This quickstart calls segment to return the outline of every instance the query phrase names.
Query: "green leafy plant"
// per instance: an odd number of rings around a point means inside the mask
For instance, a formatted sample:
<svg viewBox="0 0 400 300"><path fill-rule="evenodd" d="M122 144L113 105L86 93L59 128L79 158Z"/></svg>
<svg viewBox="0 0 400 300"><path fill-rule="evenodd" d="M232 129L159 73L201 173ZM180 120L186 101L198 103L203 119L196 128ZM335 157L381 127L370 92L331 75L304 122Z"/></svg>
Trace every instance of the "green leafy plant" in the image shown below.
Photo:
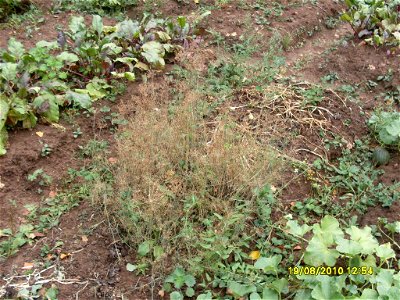
<svg viewBox="0 0 400 300"><path fill-rule="evenodd" d="M103 15L107 13L117 13L137 4L138 0L64 0L59 3L55 3L55 7L70 10L82 11L90 13L97 13Z"/></svg>
<svg viewBox="0 0 400 300"><path fill-rule="evenodd" d="M368 121L368 126L372 131L376 138L382 145L395 148L400 150L400 112L389 112L381 111L379 112L374 112Z"/></svg>
<svg viewBox="0 0 400 300"><path fill-rule="evenodd" d="M400 0L345 0L348 9L347 12L342 15L341 19L350 23L355 33L361 38L366 38L365 40L369 43L380 46L385 44L394 45L398 45L400 42L400 22L398 14L400 6Z"/></svg>
<svg viewBox="0 0 400 300"><path fill-rule="evenodd" d="M0 21L4 20L11 15L17 13L21 13L25 11L29 8L30 4L30 0L3 0L1 1L0 2Z"/></svg>
<svg viewBox="0 0 400 300"><path fill-rule="evenodd" d="M252 263L246 263L246 274L241 274L236 271L235 280L231 280L220 286L226 287L227 294L235 298L252 299L280 299L285 298L304 299L395 299L400 291L399 273L396 269L396 255L391 242L380 243L373 234L372 228L367 226L361 228L353 225L349 226L341 226L337 219L328 215L312 226L305 224L301 225L288 214L286 226L282 226L281 230L286 231L287 237L291 235L306 244L305 249L295 264L287 263L281 255L261 256Z"/></svg>
<svg viewBox="0 0 400 300"><path fill-rule="evenodd" d="M308 244L305 250L303 259L296 265L301 267L303 263L307 266L312 266L316 268L309 268L313 274L303 274L300 269L290 268L291 277L290 281L298 282L296 296L304 296L308 294L312 299L344 299L351 296L369 299L395 299L400 291L399 274L396 270L396 256L391 243L379 243L372 233L371 227L367 226L360 228L356 226L341 227L337 219L331 216L325 216L319 224L315 224L312 228L305 225L301 226L295 221L288 221L288 232L301 238L312 229L312 234L308 239ZM327 270L337 272L333 275L323 272Z"/></svg>
<svg viewBox="0 0 400 300"><path fill-rule="evenodd" d="M41 186L49 186L52 182L52 177L45 173L43 169L38 169L33 172L33 173L28 175L28 180L32 182L39 182L37 183Z"/></svg>
<svg viewBox="0 0 400 300"><path fill-rule="evenodd" d="M178 17L176 21L158 19L146 14L141 21L126 20L113 26L105 26L100 16L93 16L91 26L86 26L83 17L73 17L67 32L59 31L57 41L52 42L40 41L31 50L26 50L22 44L13 38L9 39L8 48L0 50L0 156L6 153L7 132L6 127L22 126L24 128L33 128L39 120L48 123L58 122L60 117L60 109L67 106L86 109L90 108L92 102L112 94L113 82L117 79L135 80L136 74L153 68L162 69L165 65L165 60L176 53L180 48L179 44L186 43L192 28L184 17ZM203 14L199 19L207 15Z"/></svg>
<svg viewBox="0 0 400 300"><path fill-rule="evenodd" d="M19 290L17 295L18 299L33 299L41 297L44 297L41 299L50 300L58 300L57 296L59 292L59 291L56 285L52 284L50 288L45 288L44 289L43 284L35 284L33 285Z"/></svg>
<svg viewBox="0 0 400 300"><path fill-rule="evenodd" d="M75 139L81 136L82 134L80 127L79 127L73 132L73 136Z"/></svg>
<svg viewBox="0 0 400 300"><path fill-rule="evenodd" d="M366 143L356 139L353 150L343 149L342 156L338 158L334 164L320 159L315 160L313 165L314 169L305 170L307 179L311 182L313 193L312 197L296 202L292 210L297 213L306 220L313 219L312 215L321 216L328 213L337 217L343 217L348 218L353 212L364 213L368 207L380 204L384 207L390 207L395 201L399 199L398 184L391 185L387 185L377 182L380 177L385 172L375 167L376 163L374 156Z"/></svg>
<svg viewBox="0 0 400 300"><path fill-rule="evenodd" d="M52 147L51 147L47 144L43 144L43 146L41 150L41 156L44 157L49 156L52 152L53 151Z"/></svg>
<svg viewBox="0 0 400 300"><path fill-rule="evenodd" d="M165 282L163 287L166 292L170 292L175 289L170 295L171 299L178 300L178 299L182 300L184 297L181 290L185 289L185 295L188 297L192 297L196 294L193 288L196 283L195 277L191 275L186 273L184 269L178 266L170 275L166 277Z"/></svg>

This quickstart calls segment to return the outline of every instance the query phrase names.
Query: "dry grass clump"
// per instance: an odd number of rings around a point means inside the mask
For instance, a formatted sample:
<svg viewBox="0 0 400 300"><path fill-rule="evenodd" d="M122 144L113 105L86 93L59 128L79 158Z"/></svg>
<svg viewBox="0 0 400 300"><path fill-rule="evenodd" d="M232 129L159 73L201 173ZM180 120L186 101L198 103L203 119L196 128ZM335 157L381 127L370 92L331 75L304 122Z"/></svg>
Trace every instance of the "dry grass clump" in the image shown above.
<svg viewBox="0 0 400 300"><path fill-rule="evenodd" d="M268 147L260 145L251 135L242 130L240 126L221 115L212 120L204 120L197 110L200 97L193 93L189 92L180 106L176 108L173 116L169 115L167 109L149 108L138 112L127 128L128 136L118 144L118 172L116 176L118 198L108 204L118 218L121 225L130 237L131 242L137 245L145 241L151 241L163 248L166 255L178 251L182 253L194 251L203 228L203 220L216 214L225 218L233 215L238 200L247 202L249 207L255 207L254 190L273 182L279 169L277 160Z"/></svg>

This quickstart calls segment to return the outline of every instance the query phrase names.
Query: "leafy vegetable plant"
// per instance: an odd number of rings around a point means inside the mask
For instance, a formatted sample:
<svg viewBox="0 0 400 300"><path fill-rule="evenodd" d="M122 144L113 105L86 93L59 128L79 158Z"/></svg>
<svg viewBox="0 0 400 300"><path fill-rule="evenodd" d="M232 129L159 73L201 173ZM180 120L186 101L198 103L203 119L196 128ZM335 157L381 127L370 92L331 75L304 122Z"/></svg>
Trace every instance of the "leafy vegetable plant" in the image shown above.
<svg viewBox="0 0 400 300"><path fill-rule="evenodd" d="M371 227L341 226L337 219L328 215L312 226L305 224L301 225L288 214L286 227L281 228L286 234L295 237L305 245L299 256L296 264L287 263L282 255L261 256L254 261L236 269L236 278L226 283L226 293L236 299L312 299L316 300L329 299L397 299L400 291L400 274L397 270L396 255L392 247L392 242L380 243L374 235ZM209 293L207 299L222 299L215 294L213 298ZM239 276L238 269L246 270L243 275ZM204 299L205 293L196 299Z"/></svg>
<svg viewBox="0 0 400 300"><path fill-rule="evenodd" d="M126 20L113 26L104 26L101 16L93 16L91 26L86 26L83 17L73 17L69 26L69 30L65 32L59 31L57 41L50 42L44 41L38 42L34 48L28 50L19 42L12 37L9 41L7 49L0 49L0 155L4 155L7 138L7 127L20 126L24 128L33 128L39 120L47 123L58 122L60 115L60 108L68 106L86 109L90 108L92 102L105 97L111 93L114 80L119 79L135 80L137 73L153 68L162 69L165 65L165 60L176 53L187 40L191 27L184 17L178 17L176 22L166 19L158 19L146 14L140 22L132 20Z"/></svg>
<svg viewBox="0 0 400 300"><path fill-rule="evenodd" d="M172 289L177 289L171 293L170 298L176 300L185 298L180 290L185 288L185 295L188 297L193 297L195 293L193 287L196 282L195 278L191 275L186 273L183 268L177 267L172 274L166 277L165 281L164 288L167 292L171 292Z"/></svg>
<svg viewBox="0 0 400 300"><path fill-rule="evenodd" d="M30 5L30 1L26 0L1 0L0 3L0 21L4 20L5 19L12 14L15 13L21 12L27 9Z"/></svg>
<svg viewBox="0 0 400 300"><path fill-rule="evenodd" d="M395 45L400 44L400 25L399 21L400 0L344 0L349 10L341 16L342 20L349 22L356 34L361 38L366 37L366 41L371 44L380 45L386 44Z"/></svg>
<svg viewBox="0 0 400 300"><path fill-rule="evenodd" d="M383 145L400 149L400 112L387 112L381 111L383 112L375 112L368 121L368 125L375 135L378 141Z"/></svg>
<svg viewBox="0 0 400 300"><path fill-rule="evenodd" d="M136 5L138 1L136 0L66 0L62 1L62 8L93 13L98 13L102 14L106 12L118 12L128 7Z"/></svg>

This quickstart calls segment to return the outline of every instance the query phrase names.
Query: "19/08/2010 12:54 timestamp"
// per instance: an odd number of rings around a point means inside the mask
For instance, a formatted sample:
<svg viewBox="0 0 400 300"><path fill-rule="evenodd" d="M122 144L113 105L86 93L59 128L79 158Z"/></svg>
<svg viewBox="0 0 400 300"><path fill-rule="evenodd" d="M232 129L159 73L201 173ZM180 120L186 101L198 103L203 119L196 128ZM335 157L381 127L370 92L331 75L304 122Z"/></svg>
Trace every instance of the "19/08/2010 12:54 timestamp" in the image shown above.
<svg viewBox="0 0 400 300"><path fill-rule="evenodd" d="M290 275L322 275L337 276L345 274L352 275L371 275L375 273L372 267L363 266L361 267L338 267L320 266L316 267L310 266L297 266L293 267L289 267L288 270Z"/></svg>

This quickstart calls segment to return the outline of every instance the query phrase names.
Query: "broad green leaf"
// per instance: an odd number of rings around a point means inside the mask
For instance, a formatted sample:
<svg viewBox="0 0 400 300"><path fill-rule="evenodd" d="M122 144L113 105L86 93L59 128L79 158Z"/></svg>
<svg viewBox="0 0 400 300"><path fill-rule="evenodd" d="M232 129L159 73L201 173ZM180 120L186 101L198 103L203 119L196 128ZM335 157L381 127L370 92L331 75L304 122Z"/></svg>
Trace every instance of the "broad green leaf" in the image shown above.
<svg viewBox="0 0 400 300"><path fill-rule="evenodd" d="M144 64L146 63L141 62L137 62L134 67L144 71L148 71L149 69L148 65Z"/></svg>
<svg viewBox="0 0 400 300"><path fill-rule="evenodd" d="M8 114L8 118L9 122L11 122L12 125L16 125L18 121L22 121L26 118L28 117L28 111L29 107L27 103L27 100L19 98L15 96L11 98L11 102L10 109Z"/></svg>
<svg viewBox="0 0 400 300"><path fill-rule="evenodd" d="M58 122L59 120L59 107L57 103L57 99L54 95L46 93L35 98L32 104L37 114L41 115L43 118L49 122Z"/></svg>
<svg viewBox="0 0 400 300"><path fill-rule="evenodd" d="M139 23L131 20L125 20L117 25L117 28L116 33L118 37L123 38L130 40L136 37L138 37L140 30Z"/></svg>
<svg viewBox="0 0 400 300"><path fill-rule="evenodd" d="M160 41L165 42L169 41L172 38L165 32L161 31L157 31L156 33Z"/></svg>
<svg viewBox="0 0 400 300"><path fill-rule="evenodd" d="M379 131L379 138L383 143L387 145L391 145L395 143L397 139L397 137L392 135L387 131L387 127L383 128Z"/></svg>
<svg viewBox="0 0 400 300"><path fill-rule="evenodd" d="M130 263L127 263L126 268L127 271L132 272L136 270L137 268L137 266Z"/></svg>
<svg viewBox="0 0 400 300"><path fill-rule="evenodd" d="M337 287L335 283L335 277L326 276L321 274L319 279L320 283L314 288L311 294L314 299L317 300L341 300L346 298L339 292Z"/></svg>
<svg viewBox="0 0 400 300"><path fill-rule="evenodd" d="M13 56L18 59L25 53L25 49L22 43L18 41L13 37L11 37L8 43L8 50L12 56Z"/></svg>
<svg viewBox="0 0 400 300"><path fill-rule="evenodd" d="M336 249L340 252L354 256L358 254L362 253L362 247L359 243L352 240L348 240L343 238L340 238L336 241L337 245Z"/></svg>
<svg viewBox="0 0 400 300"><path fill-rule="evenodd" d="M267 257L269 258L263 257L259 258L254 265L255 268L258 269L263 270L264 273L265 271L265 274L277 274L278 268L278 266L282 259L282 256L280 255L273 255L275 256Z"/></svg>
<svg viewBox="0 0 400 300"><path fill-rule="evenodd" d="M161 257L164 253L164 249L160 246L155 246L153 249L153 255L155 259L157 259Z"/></svg>
<svg viewBox="0 0 400 300"><path fill-rule="evenodd" d="M320 266L324 265L331 266L335 266L336 260L341 254L335 249L329 249L325 242L322 236L314 236L309 243L306 249L304 256L304 262L309 265L314 266Z"/></svg>
<svg viewBox="0 0 400 300"><path fill-rule="evenodd" d="M65 62L68 64L70 64L79 61L79 57L76 55L72 53L66 52L65 51L61 53L57 56L58 61L59 60Z"/></svg>
<svg viewBox="0 0 400 300"><path fill-rule="evenodd" d="M128 57L121 57L123 58L118 58L114 61L116 62L120 62L126 64L128 67L129 65L129 70L133 72L134 66L132 62L137 62L137 59L136 58Z"/></svg>
<svg viewBox="0 0 400 300"><path fill-rule="evenodd" d="M18 231L26 236L27 236L34 230L34 226L30 224L23 224L22 226L21 224Z"/></svg>
<svg viewBox="0 0 400 300"><path fill-rule="evenodd" d="M138 254L141 256L145 256L150 252L151 248L151 243L152 245L151 241L146 241L142 243L141 243L138 248Z"/></svg>
<svg viewBox="0 0 400 300"><path fill-rule="evenodd" d="M28 299L30 298L30 294L29 290L25 289L27 288L22 288L24 289L19 290L17 296L18 298L23 299Z"/></svg>
<svg viewBox="0 0 400 300"><path fill-rule="evenodd" d="M69 25L69 30L70 28L71 32L75 34L81 31L84 31L86 27L84 20L85 19L81 16L73 16Z"/></svg>
<svg viewBox="0 0 400 300"><path fill-rule="evenodd" d="M400 233L400 222L398 221L396 222L395 223L395 232Z"/></svg>
<svg viewBox="0 0 400 300"><path fill-rule="evenodd" d="M0 237L8 236L12 235L12 230L8 228L4 228L6 229L0 229Z"/></svg>
<svg viewBox="0 0 400 300"><path fill-rule="evenodd" d="M288 280L285 278L281 278L276 280L271 283L271 287L272 287L279 293L287 293L289 291L288 286Z"/></svg>
<svg viewBox="0 0 400 300"><path fill-rule="evenodd" d="M2 63L1 65L0 63L1 74L4 79L8 81L12 81L16 79L17 77L17 66L19 66L15 63Z"/></svg>
<svg viewBox="0 0 400 300"><path fill-rule="evenodd" d="M358 299L367 300L377 300L378 298L378 294L375 290L369 289L364 289L360 298Z"/></svg>
<svg viewBox="0 0 400 300"><path fill-rule="evenodd" d="M75 93L76 92L80 94L85 94L89 96L91 100L92 101L93 101L104 98L107 94L103 91L100 89L96 89L90 82L86 87L86 89L75 89Z"/></svg>
<svg viewBox="0 0 400 300"><path fill-rule="evenodd" d="M112 55L110 54L115 55L121 53L123 49L122 47L118 46L114 43L107 43L102 46L102 51L104 51L107 53L105 54Z"/></svg>
<svg viewBox="0 0 400 300"><path fill-rule="evenodd" d="M361 260L360 264L361 268L363 266L368 268L372 267L371 268L375 269L376 267L376 259L374 255L369 255L363 260Z"/></svg>
<svg viewBox="0 0 400 300"><path fill-rule="evenodd" d="M26 244L28 241L28 239L26 237L19 235L15 238L14 239L12 243L12 247L13 249L17 249L22 246Z"/></svg>
<svg viewBox="0 0 400 300"><path fill-rule="evenodd" d="M125 72L124 75L125 78L130 81L135 81L136 78L134 73L130 72Z"/></svg>
<svg viewBox="0 0 400 300"><path fill-rule="evenodd" d="M351 257L349 261L349 267L360 267L362 262L362 259L360 255L356 255L352 257Z"/></svg>
<svg viewBox="0 0 400 300"><path fill-rule="evenodd" d="M196 300L212 300L212 293L210 292L206 292L208 293L204 293L197 296Z"/></svg>
<svg viewBox="0 0 400 300"><path fill-rule="evenodd" d="M40 87L30 87L28 90L29 92L34 93L39 93L41 89Z"/></svg>
<svg viewBox="0 0 400 300"><path fill-rule="evenodd" d="M37 285L32 285L31 292L31 294L35 295L40 291L38 290L42 289L43 285L41 284L35 284Z"/></svg>
<svg viewBox="0 0 400 300"><path fill-rule="evenodd" d="M185 284L189 287L193 287L195 285L196 281L194 276L190 275L185 275L184 280L185 278Z"/></svg>
<svg viewBox="0 0 400 300"><path fill-rule="evenodd" d="M9 53L7 52L3 52L1 56L1 59L2 57L4 63L8 62L13 63L17 62L16 61L16 57L15 57Z"/></svg>
<svg viewBox="0 0 400 300"><path fill-rule="evenodd" d="M342 14L340 18L341 18L341 20L349 22L353 21L352 20L352 18L347 13L343 13L345 14Z"/></svg>
<svg viewBox="0 0 400 300"><path fill-rule="evenodd" d="M175 291L171 293L170 296L170 300L183 300L184 298L181 292L177 291Z"/></svg>
<svg viewBox="0 0 400 300"><path fill-rule="evenodd" d="M278 300L280 299L280 295L274 290L270 288L266 287L263 290L262 295L262 299L274 300Z"/></svg>
<svg viewBox="0 0 400 300"><path fill-rule="evenodd" d="M252 300L260 300L262 299L258 293L256 292L254 292L250 294L249 299Z"/></svg>
<svg viewBox="0 0 400 300"><path fill-rule="evenodd" d="M92 25L93 29L98 33L99 37L103 31L103 23L102 18L98 15L94 15L92 19Z"/></svg>
<svg viewBox="0 0 400 300"><path fill-rule="evenodd" d="M54 284L51 288L47 289L45 295L44 294L44 299L49 300L56 300L58 299L57 296L59 292L58 291L57 287Z"/></svg>
<svg viewBox="0 0 400 300"><path fill-rule="evenodd" d="M297 236L303 236L312 228L306 224L302 225L299 225L297 221L298 220L288 220L287 224L286 225L290 233Z"/></svg>
<svg viewBox="0 0 400 300"><path fill-rule="evenodd" d="M387 244L380 245L376 250L376 255L381 258L381 259L386 260L390 258L394 258L395 257L395 253L392 248L390 243L385 243Z"/></svg>
<svg viewBox="0 0 400 300"><path fill-rule="evenodd" d="M181 28L184 28L187 24L187 22L186 17L182 16L179 16L177 19L178 23Z"/></svg>
<svg viewBox="0 0 400 300"><path fill-rule="evenodd" d="M37 122L37 118L34 113L35 112L31 112L33 111L29 112L25 119L21 122L23 122L22 126L24 127L22 128L32 128L36 126Z"/></svg>
<svg viewBox="0 0 400 300"><path fill-rule="evenodd" d="M395 120L390 124L386 127L386 129L388 133L396 138L396 140L399 140L400 138L400 119L396 119L398 120Z"/></svg>
<svg viewBox="0 0 400 300"><path fill-rule="evenodd" d="M68 91L66 94L66 98L71 101L74 105L87 109L91 107L92 103L90 96L87 94L79 93L71 91Z"/></svg>
<svg viewBox="0 0 400 300"><path fill-rule="evenodd" d="M389 291L390 292L393 282L393 278L394 270L381 269L375 278L376 284L377 284L376 289L381 297L382 296L388 295Z"/></svg>
<svg viewBox="0 0 400 300"><path fill-rule="evenodd" d="M113 33L117 31L117 27L115 26L108 26L104 25L103 28L103 32L107 34L109 34Z"/></svg>
<svg viewBox="0 0 400 300"><path fill-rule="evenodd" d="M333 244L339 237L343 237L343 233L341 229L340 228L339 223L334 217L330 216L326 216L321 220L320 224L315 224L313 227L313 231L314 235L319 235L326 245L329 246Z"/></svg>
<svg viewBox="0 0 400 300"><path fill-rule="evenodd" d="M373 236L371 232L371 228L367 226L362 229L359 228L355 226L351 226L350 228L346 229L346 234L347 232L350 236L352 241L356 242L360 245L362 249L361 253L364 254L369 255L367 254L372 254L379 245L378 241Z"/></svg>
<svg viewBox="0 0 400 300"><path fill-rule="evenodd" d="M297 291L295 296L294 299L295 300L310 300L312 299L311 294L312 291L309 289L301 289Z"/></svg>
<svg viewBox="0 0 400 300"><path fill-rule="evenodd" d="M57 41L52 42L44 41L40 41L36 43L36 47L39 48L46 48L50 50L52 50L58 48L59 46L57 42Z"/></svg>
<svg viewBox="0 0 400 300"><path fill-rule="evenodd" d="M168 43L164 43L163 46L164 50L168 53L173 53L177 50L181 48L176 45L173 45Z"/></svg>
<svg viewBox="0 0 400 300"><path fill-rule="evenodd" d="M253 285L245 285L232 281L228 283L228 288L235 297L242 297L251 293L256 292L256 287Z"/></svg>
<svg viewBox="0 0 400 300"><path fill-rule="evenodd" d="M7 131L5 127L5 123L7 119L8 113L10 108L9 104L4 96L0 95L0 156L5 154L6 152L5 146L6 146L8 136Z"/></svg>
<svg viewBox="0 0 400 300"><path fill-rule="evenodd" d="M190 275L186 275L184 269L180 267L177 267L174 271L173 273L166 277L165 282L174 284L175 288L179 289L183 287L186 283L189 287L192 287L195 283L194 277Z"/></svg>
<svg viewBox="0 0 400 300"><path fill-rule="evenodd" d="M195 292L193 288L189 287L188 287L185 292L186 296L191 297L193 297L195 294Z"/></svg>
<svg viewBox="0 0 400 300"><path fill-rule="evenodd" d="M142 55L149 63L157 68L162 68L165 66L165 62L163 58L165 54L165 52L164 48L162 44L156 41L152 41L145 43L142 47Z"/></svg>
<svg viewBox="0 0 400 300"><path fill-rule="evenodd" d="M116 72L111 72L111 74L117 78L122 78L126 79L130 81L135 81L136 79L135 74L131 72L118 73Z"/></svg>

